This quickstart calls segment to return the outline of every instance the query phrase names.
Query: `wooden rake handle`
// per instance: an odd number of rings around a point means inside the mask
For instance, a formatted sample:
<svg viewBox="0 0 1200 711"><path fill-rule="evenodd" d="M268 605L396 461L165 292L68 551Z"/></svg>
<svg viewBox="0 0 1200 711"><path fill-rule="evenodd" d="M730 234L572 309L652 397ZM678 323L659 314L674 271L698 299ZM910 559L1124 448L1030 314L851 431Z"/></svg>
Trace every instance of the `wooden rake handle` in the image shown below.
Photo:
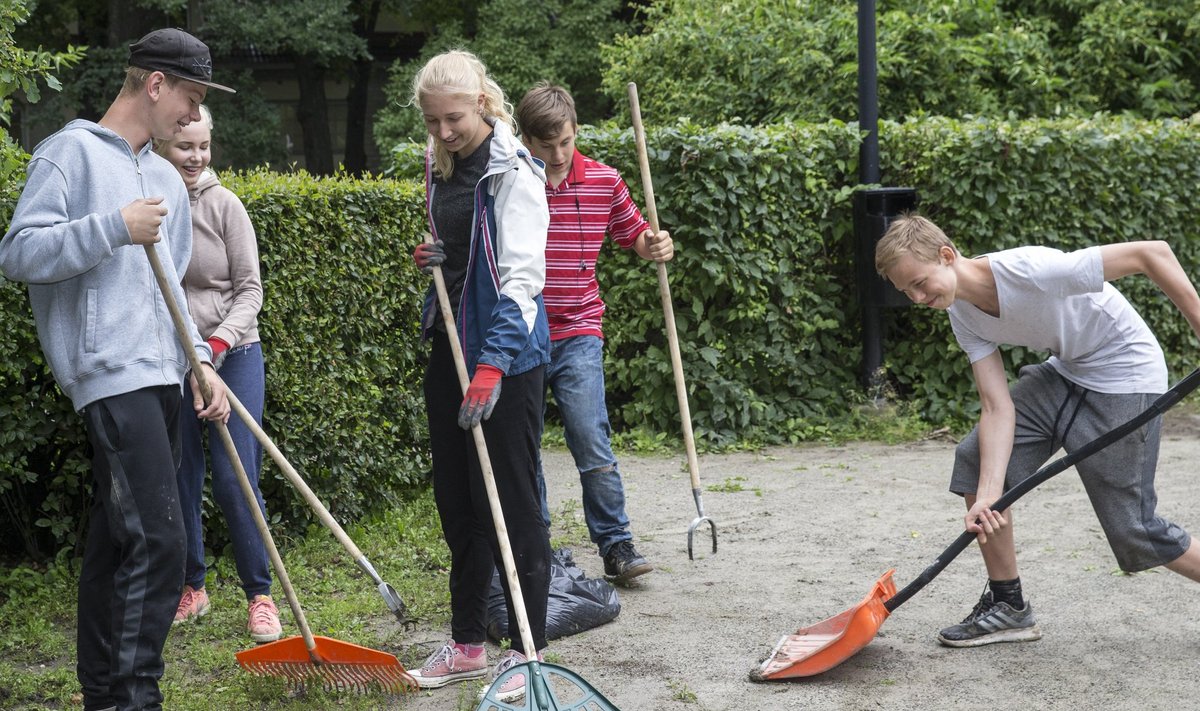
<svg viewBox="0 0 1200 711"><path fill-rule="evenodd" d="M485 439L481 424L476 424L471 428L479 460L511 596L527 661L536 662L537 656L513 554ZM440 310L453 356L461 388L465 396L470 382L461 345L459 340L441 266L432 266L432 274ZM433 243L432 235L426 233L426 243Z"/></svg>
<svg viewBox="0 0 1200 711"><path fill-rule="evenodd" d="M238 477L244 498L253 515L256 525L265 546L310 655L316 663L322 661L317 654L315 641L269 529L227 427L224 422L213 422L217 429L230 461ZM171 315L179 341L188 359L192 372L197 379L203 397L206 403L211 401L212 391L194 346L189 340L187 327L170 283L166 275L154 245L143 245L160 291Z"/></svg>
<svg viewBox="0 0 1200 711"><path fill-rule="evenodd" d="M227 397L233 410L257 439L291 484L301 495L320 520L352 557L354 561L373 581L391 611L403 624L408 622L407 607L396 591L384 581L366 556L356 545L299 473L295 469L277 446L232 391L227 391Z"/></svg>
<svg viewBox="0 0 1200 711"><path fill-rule="evenodd" d="M672 366L693 492L699 514L704 516L700 495L699 467L677 332L672 301L665 262L657 262L657 273ZM628 88L631 113L642 183L644 187L646 210L651 229L656 232L660 230L657 212L636 84L630 81Z"/></svg>

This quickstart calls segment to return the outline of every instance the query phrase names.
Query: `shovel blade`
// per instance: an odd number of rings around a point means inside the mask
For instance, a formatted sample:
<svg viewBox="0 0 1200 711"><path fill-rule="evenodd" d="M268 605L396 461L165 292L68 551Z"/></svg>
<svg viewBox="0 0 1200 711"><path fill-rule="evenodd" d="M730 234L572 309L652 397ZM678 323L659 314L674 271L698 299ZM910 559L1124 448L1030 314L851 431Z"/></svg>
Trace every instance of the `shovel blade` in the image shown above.
<svg viewBox="0 0 1200 711"><path fill-rule="evenodd" d="M794 634L783 637L766 660L749 674L752 681L771 681L812 676L829 670L854 655L872 640L890 613L883 603L897 593L893 578L894 570L889 570L876 581L868 595L854 607L811 626L798 629Z"/></svg>

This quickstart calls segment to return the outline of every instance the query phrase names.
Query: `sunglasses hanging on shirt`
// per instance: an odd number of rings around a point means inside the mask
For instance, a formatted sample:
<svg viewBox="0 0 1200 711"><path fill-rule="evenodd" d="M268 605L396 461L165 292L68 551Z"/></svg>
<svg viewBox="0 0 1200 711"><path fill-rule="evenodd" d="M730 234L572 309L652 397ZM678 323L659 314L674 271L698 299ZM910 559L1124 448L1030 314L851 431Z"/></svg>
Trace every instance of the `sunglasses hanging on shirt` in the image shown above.
<svg viewBox="0 0 1200 711"><path fill-rule="evenodd" d="M579 232L579 249L580 253L579 264L579 270L582 274L587 269L584 250L585 244L584 230L582 225L581 208L578 198L578 194L574 192L573 196L577 213L577 224Z"/></svg>

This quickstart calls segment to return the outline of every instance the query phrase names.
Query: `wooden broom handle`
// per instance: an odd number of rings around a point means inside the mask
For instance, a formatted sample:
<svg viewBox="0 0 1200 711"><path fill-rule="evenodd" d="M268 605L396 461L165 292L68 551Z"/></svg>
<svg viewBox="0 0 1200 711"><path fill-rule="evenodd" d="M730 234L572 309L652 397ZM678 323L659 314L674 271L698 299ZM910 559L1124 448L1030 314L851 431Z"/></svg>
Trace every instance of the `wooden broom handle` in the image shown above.
<svg viewBox="0 0 1200 711"><path fill-rule="evenodd" d="M316 643L262 512L227 427L224 422L214 421L230 461L238 477L244 498L253 515L256 526L267 550L295 619L301 631L307 649L315 661L321 661L316 652ZM211 401L212 391L194 346L188 338L189 331L171 285L166 275L154 245L148 243L144 248L159 288L170 313L179 339L206 403Z"/></svg>

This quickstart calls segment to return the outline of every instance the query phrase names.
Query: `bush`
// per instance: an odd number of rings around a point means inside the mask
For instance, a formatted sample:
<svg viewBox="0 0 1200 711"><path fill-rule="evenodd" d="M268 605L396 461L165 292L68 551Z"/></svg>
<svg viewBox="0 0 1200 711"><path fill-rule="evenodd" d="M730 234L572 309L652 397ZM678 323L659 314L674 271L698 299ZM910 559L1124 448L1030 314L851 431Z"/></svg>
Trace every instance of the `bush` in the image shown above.
<svg viewBox="0 0 1200 711"><path fill-rule="evenodd" d="M672 231L679 249L667 268L696 436L711 443L727 444L739 439L801 439L811 423L841 408L845 391L854 387L856 359L848 356L857 313L843 297L852 276L849 203L858 133L847 124L785 124L760 130L728 125L712 128L683 122L648 132L648 150L661 226ZM679 416L655 267L630 253L620 254L610 244L597 266L608 309L606 321L606 374L611 408L617 427L679 433ZM589 129L579 136L582 151L621 170L638 204L645 203L630 130Z"/></svg>
<svg viewBox="0 0 1200 711"><path fill-rule="evenodd" d="M1130 112L1145 118L1185 117L1198 110L1195 87L1200 80L1200 70L1193 58L1200 52L1198 3L1169 0L880 0L877 13L877 51L880 116L896 119L923 115L1015 117L1089 115L1095 111ZM628 116L621 99L627 82L635 79L643 89L643 109L665 120L689 116L709 124L738 120L753 124L785 120L849 120L857 115L857 3L847 1L807 0L767 3L756 0L726 0L720 4L695 0L656 0L645 9L646 32L618 38L603 50L602 89L615 103L622 117Z"/></svg>
<svg viewBox="0 0 1200 711"><path fill-rule="evenodd" d="M677 240L677 258L667 266L695 430L702 444L799 441L819 438L862 394L857 377L861 355L857 290L854 278L851 202L859 137L856 127L841 123L703 127L684 121L649 129L650 162L661 221ZM419 307L429 280L416 271L407 253L424 232L423 187L416 181L329 179L258 172L227 177L227 185L242 197L258 230L266 295L261 324L268 369L266 429L336 515L344 521L395 503L429 468L420 381L425 349L417 340ZM917 188L922 212L938 222L968 255L1025 244L1044 244L1064 249L1125 240L1167 238L1187 271L1200 267L1200 248L1192 233L1200 210L1200 142L1192 123L1099 118L1026 121L926 119L882 124L882 166L886 183ZM83 427L52 383L40 356L23 288L0 284L0 411L0 526L5 551L72 544L83 514ZM598 264L606 302L606 375L614 426L621 431L679 432L679 418L654 266L609 245ZM963 426L977 415L977 396L945 315L927 308L887 310L886 364L899 392L931 423ZM1132 277L1117 284L1159 336L1175 374L1193 366L1188 357L1199 345L1188 324L1148 278ZM621 170L639 204L644 200L630 130L587 127L580 133L581 150ZM312 519L268 462L263 487L274 517L293 528ZM1002 353L1011 369L1046 355L1009 347ZM420 151L405 151L398 172L412 175Z"/></svg>
<svg viewBox="0 0 1200 711"><path fill-rule="evenodd" d="M422 186L412 183L256 173L227 176L226 185L242 197L258 235L265 295L260 327L267 364L267 396L264 428L335 516L344 522L395 504L409 487L422 480L430 465L420 384L425 351L418 334L420 302L428 280L413 267L408 250L424 229ZM83 424L54 384L42 360L24 287L5 281L0 286L0 321L7 338L0 340L0 416L6 424L0 436L0 520L8 538L0 541L1 549L39 558L76 541L87 504L82 475L87 468ZM261 485L273 519L295 530L314 518L268 458ZM208 527L210 540L219 546L227 535L220 525ZM222 520L214 506L207 503L210 520Z"/></svg>

